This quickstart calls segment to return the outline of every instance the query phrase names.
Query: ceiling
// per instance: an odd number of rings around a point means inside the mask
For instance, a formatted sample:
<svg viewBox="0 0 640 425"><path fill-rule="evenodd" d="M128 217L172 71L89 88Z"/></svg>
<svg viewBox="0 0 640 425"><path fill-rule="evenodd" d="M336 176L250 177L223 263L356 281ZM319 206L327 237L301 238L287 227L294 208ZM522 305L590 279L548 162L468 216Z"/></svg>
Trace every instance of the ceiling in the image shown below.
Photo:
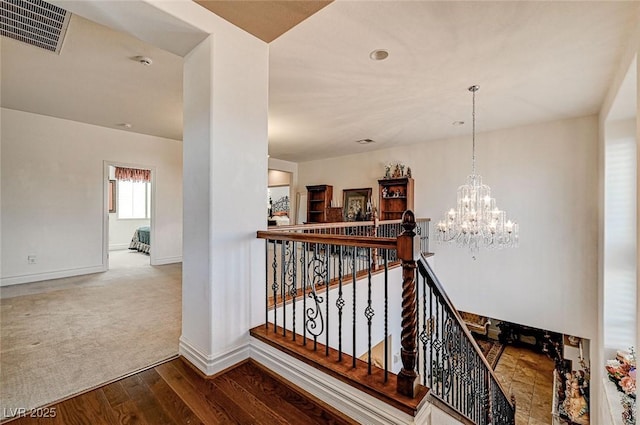
<svg viewBox="0 0 640 425"><path fill-rule="evenodd" d="M625 46L640 21L640 3L621 1L588 2L464 1L359 1L339 0L332 3L318 2L304 13L294 7L281 15L295 15L301 24L286 18L282 23L266 13L257 15L245 2L229 1L219 14L232 23L236 5L253 16L264 16L265 21L250 19L246 30L266 39L276 37L270 44L269 154L273 157L294 161L331 157L470 134L471 96L466 87L475 84L481 85L477 97L477 132L598 113ZM119 124L132 123L131 131L177 139L182 139L182 45L168 53L130 36L73 15L60 56L2 37L2 106L120 129ZM375 49L388 49L389 57L383 61L372 61L368 55ZM146 67L131 59L139 55L152 57L154 65ZM363 146L355 140L370 138L376 142ZM452 121L466 121L464 126L452 126ZM264 21L271 22L273 27L264 31ZM101 2L77 2L81 4L97 4Z"/></svg>

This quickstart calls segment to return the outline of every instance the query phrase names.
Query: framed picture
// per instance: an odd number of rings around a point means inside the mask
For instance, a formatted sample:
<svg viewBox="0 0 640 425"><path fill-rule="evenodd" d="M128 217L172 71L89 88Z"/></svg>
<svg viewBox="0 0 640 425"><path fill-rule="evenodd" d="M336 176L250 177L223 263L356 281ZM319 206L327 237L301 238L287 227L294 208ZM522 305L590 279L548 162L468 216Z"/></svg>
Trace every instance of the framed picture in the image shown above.
<svg viewBox="0 0 640 425"><path fill-rule="evenodd" d="M371 209L371 202L372 188L363 188L359 189L347 189L343 190L343 213L345 221L362 221L370 219Z"/></svg>
<svg viewBox="0 0 640 425"><path fill-rule="evenodd" d="M109 180L108 191L108 212L111 213L115 213L116 211L116 198L117 200L116 193L117 181L115 180Z"/></svg>

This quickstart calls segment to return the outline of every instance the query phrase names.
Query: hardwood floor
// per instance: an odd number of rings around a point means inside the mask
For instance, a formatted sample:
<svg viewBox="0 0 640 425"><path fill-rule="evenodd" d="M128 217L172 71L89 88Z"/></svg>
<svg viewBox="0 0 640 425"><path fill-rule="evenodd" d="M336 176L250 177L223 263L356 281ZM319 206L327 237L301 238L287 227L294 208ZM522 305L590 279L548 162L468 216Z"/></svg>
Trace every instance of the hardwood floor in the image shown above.
<svg viewBox="0 0 640 425"><path fill-rule="evenodd" d="M145 425L170 424L355 424L356 422L292 384L273 374L251 359L213 378L205 378L183 360L179 358L102 387L48 407L26 414L41 417L22 417L9 421L11 425L41 424L54 425L87 425L136 424Z"/></svg>

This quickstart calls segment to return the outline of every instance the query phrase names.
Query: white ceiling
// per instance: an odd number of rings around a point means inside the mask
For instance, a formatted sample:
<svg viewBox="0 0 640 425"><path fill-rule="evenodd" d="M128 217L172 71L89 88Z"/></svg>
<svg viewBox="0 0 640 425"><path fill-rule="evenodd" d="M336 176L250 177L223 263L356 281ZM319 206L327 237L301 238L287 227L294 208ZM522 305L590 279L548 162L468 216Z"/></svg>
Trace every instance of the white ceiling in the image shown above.
<svg viewBox="0 0 640 425"><path fill-rule="evenodd" d="M4 37L0 37L2 57L1 103L3 107L103 126L124 129L120 124L129 123L133 125L130 131L182 140L182 57L154 47L128 35L94 23L77 15L72 15L60 55ZM145 66L132 59L139 55L152 57L153 66Z"/></svg>
<svg viewBox="0 0 640 425"><path fill-rule="evenodd" d="M411 144L470 133L471 96L467 89L472 84L481 85L477 96L477 132L597 113L619 63L622 51L635 25L639 25L637 2L528 2L335 1L270 44L270 69L269 152L274 157L291 160L302 160L360 152L401 144ZM389 58L381 62L369 60L369 53L377 48L388 49ZM372 138L377 143L363 146L353 141ZM451 126L454 120L466 120L464 128Z"/></svg>
<svg viewBox="0 0 640 425"><path fill-rule="evenodd" d="M639 2L581 2L345 1L333 2L270 43L269 153L273 157L295 161L335 156L433 140L470 133L471 96L466 87L476 83L482 87L477 94L477 122L478 132L597 113L620 61L621 54L636 25L640 25ZM74 15L60 56L2 37L2 106L116 128L118 123L132 122L132 131L178 139L182 138L182 57L153 47L133 37L96 24ZM390 52L388 60L374 63L368 54L379 47ZM147 68L130 59L138 54L153 57L154 65ZM377 141L372 145L359 145L353 141L368 138ZM456 119L468 122L460 128L451 125ZM184 45L171 50L183 55Z"/></svg>

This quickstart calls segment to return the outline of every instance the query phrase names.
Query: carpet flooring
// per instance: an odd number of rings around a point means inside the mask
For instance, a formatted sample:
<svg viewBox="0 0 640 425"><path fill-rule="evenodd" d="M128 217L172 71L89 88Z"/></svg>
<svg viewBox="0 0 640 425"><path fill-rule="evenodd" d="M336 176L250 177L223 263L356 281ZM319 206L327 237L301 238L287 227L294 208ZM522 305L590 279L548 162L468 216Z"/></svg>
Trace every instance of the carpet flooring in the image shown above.
<svg viewBox="0 0 640 425"><path fill-rule="evenodd" d="M117 379L177 355L181 324L181 264L151 267L147 264L140 267L125 259L119 265L112 253L111 268L108 272L34 284L18 285L26 288L2 288L0 304L0 401L3 417L19 408L30 409L42 406ZM142 255L123 250L121 255ZM29 285L42 288L35 292Z"/></svg>

